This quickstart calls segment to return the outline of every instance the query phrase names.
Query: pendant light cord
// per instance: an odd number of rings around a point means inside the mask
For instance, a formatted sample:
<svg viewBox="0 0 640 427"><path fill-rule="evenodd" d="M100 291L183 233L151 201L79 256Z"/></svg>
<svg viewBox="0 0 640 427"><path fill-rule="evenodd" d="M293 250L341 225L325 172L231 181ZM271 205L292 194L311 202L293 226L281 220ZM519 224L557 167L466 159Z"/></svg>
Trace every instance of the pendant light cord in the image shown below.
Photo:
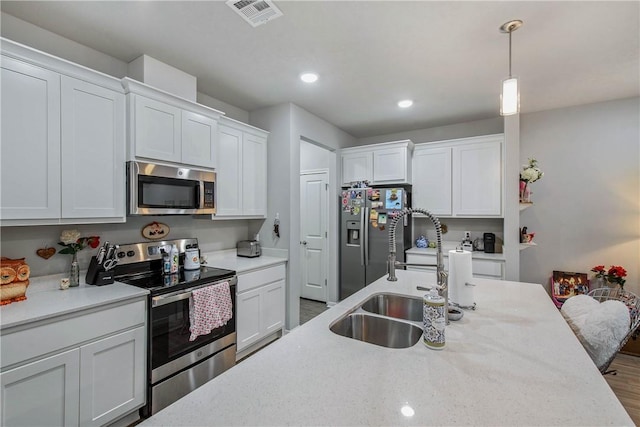
<svg viewBox="0 0 640 427"><path fill-rule="evenodd" d="M512 34L512 30L513 29L509 28L509 78L512 78L512 71L511 66L512 60L511 62L512 54L512 42L511 38Z"/></svg>

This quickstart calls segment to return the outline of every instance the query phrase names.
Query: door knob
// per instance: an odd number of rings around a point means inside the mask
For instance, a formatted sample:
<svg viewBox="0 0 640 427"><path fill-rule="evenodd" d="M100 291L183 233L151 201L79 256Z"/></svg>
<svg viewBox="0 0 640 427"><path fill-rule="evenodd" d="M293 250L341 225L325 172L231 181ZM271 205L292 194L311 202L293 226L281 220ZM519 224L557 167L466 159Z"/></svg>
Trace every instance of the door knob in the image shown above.
<svg viewBox="0 0 640 427"><path fill-rule="evenodd" d="M302 241L301 243L306 246L307 245L307 241Z"/></svg>

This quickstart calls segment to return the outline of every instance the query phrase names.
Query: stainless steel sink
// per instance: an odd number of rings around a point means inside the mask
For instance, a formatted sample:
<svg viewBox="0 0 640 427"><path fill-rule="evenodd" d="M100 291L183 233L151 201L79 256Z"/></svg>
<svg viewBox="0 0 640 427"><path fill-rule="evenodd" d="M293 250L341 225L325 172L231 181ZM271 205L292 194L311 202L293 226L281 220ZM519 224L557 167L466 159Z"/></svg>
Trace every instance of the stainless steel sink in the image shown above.
<svg viewBox="0 0 640 427"><path fill-rule="evenodd" d="M367 312L379 314L384 316L408 320L418 322L422 322L423 318L423 302L421 298L417 298L406 296L391 294L378 294L372 296L361 305L362 309Z"/></svg>
<svg viewBox="0 0 640 427"><path fill-rule="evenodd" d="M423 333L422 329L413 324L382 317L361 313L351 313L339 319L330 326L330 330L335 333L342 336L389 348L407 348L416 344L420 339Z"/></svg>

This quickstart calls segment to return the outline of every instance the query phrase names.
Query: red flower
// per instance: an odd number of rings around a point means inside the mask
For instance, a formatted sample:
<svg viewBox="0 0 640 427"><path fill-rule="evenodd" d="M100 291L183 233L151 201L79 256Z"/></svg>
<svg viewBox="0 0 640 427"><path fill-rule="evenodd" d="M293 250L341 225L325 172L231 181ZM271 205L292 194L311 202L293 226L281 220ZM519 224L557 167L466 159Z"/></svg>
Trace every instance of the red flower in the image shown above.
<svg viewBox="0 0 640 427"><path fill-rule="evenodd" d="M590 270L600 275L604 275L605 271L605 266L603 265L597 265Z"/></svg>
<svg viewBox="0 0 640 427"><path fill-rule="evenodd" d="M89 246L94 249L98 247L100 244L100 240L99 236L90 236L87 240Z"/></svg>

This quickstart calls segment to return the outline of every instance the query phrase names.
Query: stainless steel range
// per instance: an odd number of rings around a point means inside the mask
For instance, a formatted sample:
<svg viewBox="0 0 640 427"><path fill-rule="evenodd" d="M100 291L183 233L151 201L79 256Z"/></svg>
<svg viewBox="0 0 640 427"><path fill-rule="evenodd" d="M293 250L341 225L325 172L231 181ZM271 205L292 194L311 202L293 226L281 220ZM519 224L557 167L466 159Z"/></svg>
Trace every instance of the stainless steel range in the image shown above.
<svg viewBox="0 0 640 427"><path fill-rule="evenodd" d="M236 349L236 299L237 276L235 271L204 266L194 270L183 269L185 251L199 248L197 239L182 239L177 240L120 245L117 254L118 263L113 274L118 281L150 290L148 317L148 382L147 405L141 409L141 416L146 417L154 414L231 367L235 365ZM223 326L206 335L198 336L194 341L190 341L189 301L193 290L225 282L229 282L234 316ZM174 243L180 252L180 268L177 274L162 274L162 250L168 251Z"/></svg>

